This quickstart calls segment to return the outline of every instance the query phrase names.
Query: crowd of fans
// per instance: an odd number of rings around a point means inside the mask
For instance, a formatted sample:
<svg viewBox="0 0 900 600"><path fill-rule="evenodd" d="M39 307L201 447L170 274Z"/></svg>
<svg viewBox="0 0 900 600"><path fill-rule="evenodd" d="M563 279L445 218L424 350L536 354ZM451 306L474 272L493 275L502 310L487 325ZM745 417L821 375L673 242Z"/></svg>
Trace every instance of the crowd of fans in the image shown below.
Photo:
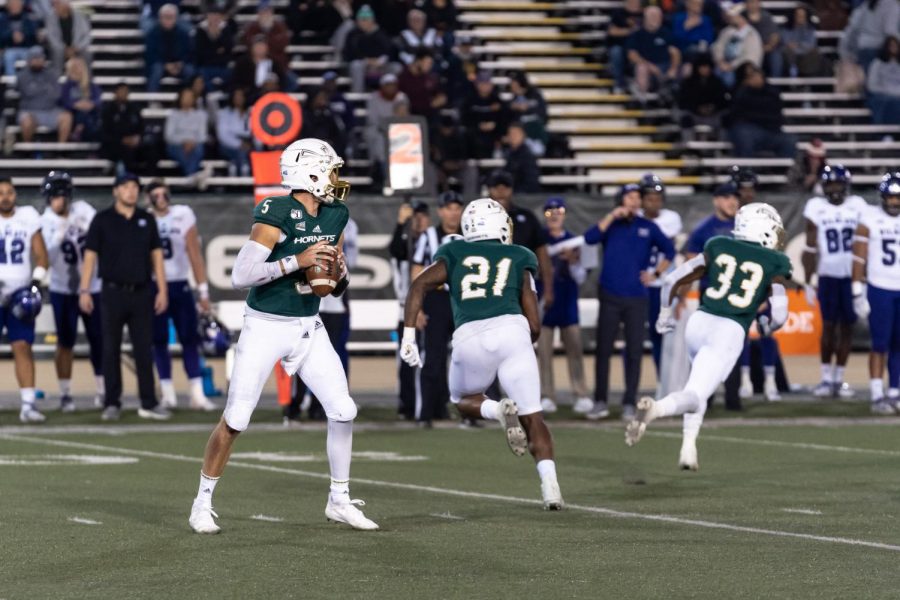
<svg viewBox="0 0 900 600"><path fill-rule="evenodd" d="M290 43L327 43L335 49L334 58L345 65L352 93L367 94L365 121L356 118L351 104L339 88L339 72L328 70L319 86L307 87L303 135L327 137L344 157L370 157L376 186L385 176L384 119L394 116L417 115L427 119L438 180L442 188L461 178L466 159L503 158L525 192L538 189L536 162L541 156L566 156L566 139L548 134L546 101L523 71L508 72L510 100L500 95L494 74L479 70L471 36L459 28L453 0L291 0L285 14L276 14L270 0L259 0L254 18L238 27L235 0L204 0L199 14L183 14L179 1L144 0L140 26L144 34L146 90L154 92L175 83L181 90L162 127L145 124L124 83L116 88L114 98L104 103L90 72L91 21L67 0L8 0L0 18L0 44L5 74L16 75L20 100L18 116L23 141L32 141L39 126L55 132L58 141L103 141L103 154L116 162L119 170L153 171L156 159L168 156L186 176L199 175L203 159L217 157L228 159L230 174L247 175L252 144L245 122L251 105L267 91L301 91L297 68L291 68ZM839 55L866 74L865 95L875 123L900 123L900 0L867 0L852 10L841 0L818 0L796 6L781 26L758 0L732 4L706 0L646 4L640 0L623 0L622 7L611 12L607 33L608 62L618 94L628 89L642 102L654 91L664 103L674 105L687 137L698 124L733 142L736 157L795 156L795 139L784 131L783 106L777 89L768 84L767 77L828 75L834 67L819 51L815 28L845 29Z"/></svg>

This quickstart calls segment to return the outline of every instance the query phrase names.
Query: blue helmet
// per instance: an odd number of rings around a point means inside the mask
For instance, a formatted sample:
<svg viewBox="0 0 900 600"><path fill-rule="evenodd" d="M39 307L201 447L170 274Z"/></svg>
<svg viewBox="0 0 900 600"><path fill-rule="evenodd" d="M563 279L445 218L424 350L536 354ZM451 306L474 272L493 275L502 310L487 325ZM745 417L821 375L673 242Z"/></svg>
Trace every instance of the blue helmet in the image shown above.
<svg viewBox="0 0 900 600"><path fill-rule="evenodd" d="M884 174L879 185L879 192L882 199L882 205L885 212L893 216L900 214L900 206L889 206L886 200L890 197L900 197L900 171Z"/></svg>
<svg viewBox="0 0 900 600"><path fill-rule="evenodd" d="M42 297L39 287L32 285L17 289L13 292L8 299L6 305L12 315L21 321L28 323L33 322L36 317L40 312L42 307Z"/></svg>
<svg viewBox="0 0 900 600"><path fill-rule="evenodd" d="M212 315L208 314L200 315L199 324L199 332L202 349L207 356L223 356L231 345L231 333Z"/></svg>
<svg viewBox="0 0 900 600"><path fill-rule="evenodd" d="M752 169L747 167L742 167L738 165L731 166L731 180L737 188L748 187L756 188L758 184L758 177Z"/></svg>
<svg viewBox="0 0 900 600"><path fill-rule="evenodd" d="M52 170L44 178L41 189L45 199L49 201L52 198L61 196L66 198L67 202L71 200L73 193L73 183L70 175L67 171Z"/></svg>
<svg viewBox="0 0 900 600"><path fill-rule="evenodd" d="M838 164L832 165L825 165L820 174L820 180L822 184L824 193L830 201L837 203L842 202L845 196L848 191L851 180L851 174L848 168ZM833 189L829 192L828 186L831 183L843 184L840 187L836 186L829 186Z"/></svg>
<svg viewBox="0 0 900 600"><path fill-rule="evenodd" d="M665 187L661 178L653 173L648 173L641 178L638 184L642 196L649 193L654 193L665 194Z"/></svg>

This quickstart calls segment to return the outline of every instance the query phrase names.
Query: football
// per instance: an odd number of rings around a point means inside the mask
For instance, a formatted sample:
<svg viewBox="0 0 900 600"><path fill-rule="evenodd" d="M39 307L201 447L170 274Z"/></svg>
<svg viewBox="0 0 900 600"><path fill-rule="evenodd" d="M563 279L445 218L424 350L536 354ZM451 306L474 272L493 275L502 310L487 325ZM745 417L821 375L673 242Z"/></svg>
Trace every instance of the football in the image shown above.
<svg viewBox="0 0 900 600"><path fill-rule="evenodd" d="M307 269L307 280L315 295L322 297L329 295L335 288L340 278L340 269L336 260L327 262L323 261Z"/></svg>

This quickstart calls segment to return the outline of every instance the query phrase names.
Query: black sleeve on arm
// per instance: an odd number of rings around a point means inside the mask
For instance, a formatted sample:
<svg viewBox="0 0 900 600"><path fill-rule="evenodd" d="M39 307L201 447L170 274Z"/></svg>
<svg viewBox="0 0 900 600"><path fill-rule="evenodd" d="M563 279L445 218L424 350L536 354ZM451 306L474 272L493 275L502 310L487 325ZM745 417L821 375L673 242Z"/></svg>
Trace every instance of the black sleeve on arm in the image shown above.
<svg viewBox="0 0 900 600"><path fill-rule="evenodd" d="M92 220L89 227L85 243L85 248L96 253L100 253L101 240L100 223L103 218L102 214L98 213Z"/></svg>
<svg viewBox="0 0 900 600"><path fill-rule="evenodd" d="M394 231L389 247L389 252L392 257L399 261L407 260L409 255L408 248L408 236L406 233L406 224L397 224Z"/></svg>
<svg viewBox="0 0 900 600"><path fill-rule="evenodd" d="M159 235L158 228L156 220L153 216L148 214L148 225L150 229L150 251L161 248L161 240Z"/></svg>

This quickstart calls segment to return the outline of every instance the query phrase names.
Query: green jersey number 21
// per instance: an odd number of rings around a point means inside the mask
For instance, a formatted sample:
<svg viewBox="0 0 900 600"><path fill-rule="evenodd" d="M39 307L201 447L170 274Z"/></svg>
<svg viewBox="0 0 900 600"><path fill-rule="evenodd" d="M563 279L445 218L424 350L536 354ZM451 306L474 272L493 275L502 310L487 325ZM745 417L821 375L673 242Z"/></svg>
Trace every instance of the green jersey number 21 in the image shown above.
<svg viewBox="0 0 900 600"><path fill-rule="evenodd" d="M717 279L719 285L715 287L710 286L706 291L706 295L713 300L719 300L726 296L729 303L738 308L747 308L755 296L764 276L764 269L760 264L750 261L744 261L738 264L734 256L727 254L720 254L715 258L715 262L722 270ZM731 289L733 280L738 270L741 274L740 293L727 294Z"/></svg>
<svg viewBox="0 0 900 600"><path fill-rule="evenodd" d="M483 256L467 256L462 261L463 265L473 271L462 278L461 283L461 299L466 300L483 298L487 297L489 288L492 295L498 297L502 296L508 281L509 273L512 261L507 257L493 265Z"/></svg>

